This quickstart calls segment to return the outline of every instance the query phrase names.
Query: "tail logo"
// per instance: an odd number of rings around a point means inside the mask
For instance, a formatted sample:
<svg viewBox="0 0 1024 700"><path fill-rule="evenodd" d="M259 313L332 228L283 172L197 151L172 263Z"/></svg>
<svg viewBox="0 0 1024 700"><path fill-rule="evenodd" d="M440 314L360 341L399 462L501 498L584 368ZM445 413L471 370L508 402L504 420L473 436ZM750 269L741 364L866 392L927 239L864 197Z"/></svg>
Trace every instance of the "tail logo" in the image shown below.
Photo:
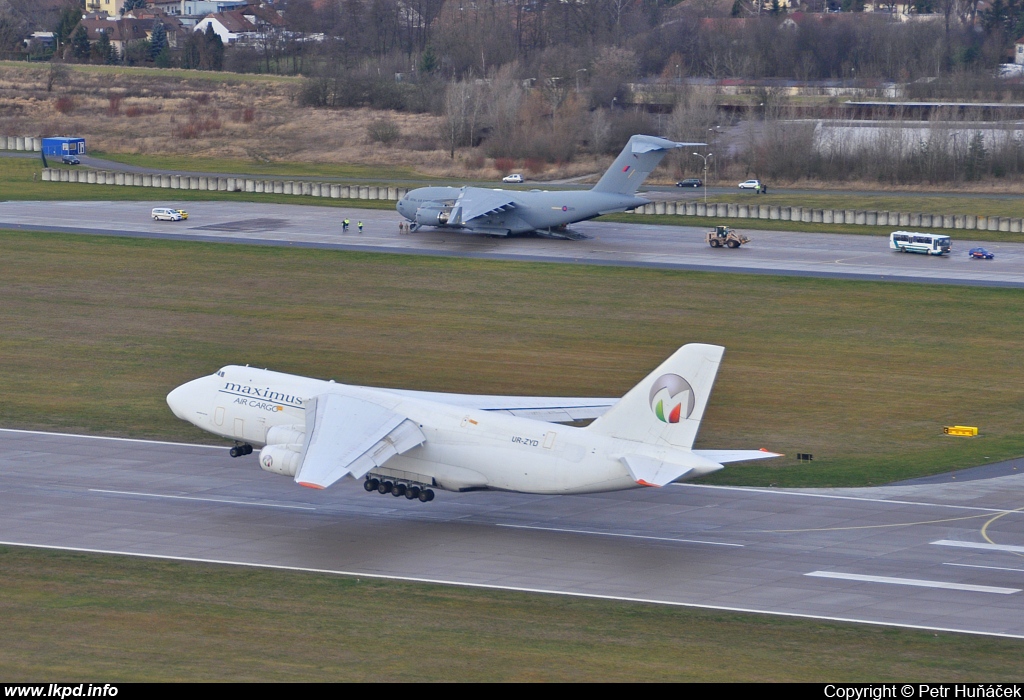
<svg viewBox="0 0 1024 700"><path fill-rule="evenodd" d="M689 417L694 409L695 403L694 391L687 380L676 374L665 374L656 379L650 391L650 401L651 409L659 420L663 422L673 424Z"/></svg>

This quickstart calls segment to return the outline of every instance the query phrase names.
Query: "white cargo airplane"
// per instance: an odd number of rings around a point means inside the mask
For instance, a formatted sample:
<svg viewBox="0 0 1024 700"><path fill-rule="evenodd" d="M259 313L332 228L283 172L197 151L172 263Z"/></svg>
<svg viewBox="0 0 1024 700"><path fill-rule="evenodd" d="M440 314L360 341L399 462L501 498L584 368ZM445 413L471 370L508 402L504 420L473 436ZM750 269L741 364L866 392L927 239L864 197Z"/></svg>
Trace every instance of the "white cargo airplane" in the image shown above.
<svg viewBox="0 0 1024 700"><path fill-rule="evenodd" d="M576 494L663 485L717 471L725 463L779 456L764 450L691 450L724 350L720 345L690 344L682 347L621 399L516 397L448 394L353 386L242 366L230 366L174 389L166 400L176 416L214 434L236 441L232 457L251 453L254 445L263 445L258 458L262 469L293 478L299 485L324 489L347 475L364 480L364 489L429 502L436 488L458 491L489 489L542 494ZM558 422L597 418L587 427L571 427Z"/></svg>

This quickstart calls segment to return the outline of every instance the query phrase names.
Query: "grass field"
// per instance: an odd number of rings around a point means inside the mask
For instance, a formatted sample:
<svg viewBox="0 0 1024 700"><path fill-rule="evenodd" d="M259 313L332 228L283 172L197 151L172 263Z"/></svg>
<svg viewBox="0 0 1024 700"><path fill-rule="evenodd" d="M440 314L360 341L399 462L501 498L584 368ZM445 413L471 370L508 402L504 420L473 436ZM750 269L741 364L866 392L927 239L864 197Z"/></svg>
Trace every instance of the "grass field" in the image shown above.
<svg viewBox="0 0 1024 700"><path fill-rule="evenodd" d="M1020 658L1024 645L1021 641L669 607L303 574L0 547L0 615L0 676L7 682L53 679L102 682L151 681L792 681L1022 681Z"/></svg>
<svg viewBox="0 0 1024 700"><path fill-rule="evenodd" d="M171 417L163 398L177 384L235 362L353 383L469 393L620 396L685 342L715 342L729 349L697 444L703 447L759 448L816 455L810 466L788 458L728 468L708 478L716 483L800 485L867 485L1024 455L1021 352L1024 327L1024 299L1018 290L953 287L486 261L45 234L3 233L0 269L1 384L7 388L0 425L187 440L211 438ZM969 441L942 435L946 424L979 425L983 436Z"/></svg>
<svg viewBox="0 0 1024 700"><path fill-rule="evenodd" d="M928 196L912 194L873 195L856 193L804 194L773 193L760 195L738 192L734 194L708 196L708 202L742 203L777 206L798 206L822 209L842 209L904 212L913 213L979 215L1018 218L1024 217L1024 198L1020 195L994 197L975 197L937 194Z"/></svg>

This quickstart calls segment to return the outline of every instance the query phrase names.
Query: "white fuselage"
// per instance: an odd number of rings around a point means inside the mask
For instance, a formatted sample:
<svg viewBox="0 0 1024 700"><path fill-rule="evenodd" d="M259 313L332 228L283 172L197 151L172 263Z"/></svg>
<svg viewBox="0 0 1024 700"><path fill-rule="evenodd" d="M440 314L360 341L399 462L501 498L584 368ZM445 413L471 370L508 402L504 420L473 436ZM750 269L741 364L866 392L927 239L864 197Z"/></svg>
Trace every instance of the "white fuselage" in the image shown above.
<svg viewBox="0 0 1024 700"><path fill-rule="evenodd" d="M427 440L423 444L390 459L374 473L403 473L401 478L453 490L484 488L534 493L559 494L620 490L638 486L621 458L627 454L642 454L652 458L693 465L692 477L721 467L689 451L613 438L579 428L405 396L392 390L353 386L246 367L228 366L215 374L183 384L168 395L168 403L176 416L216 435L258 446L266 445L267 431L274 426L306 426L304 400L331 392L369 401L407 417L418 425Z"/></svg>

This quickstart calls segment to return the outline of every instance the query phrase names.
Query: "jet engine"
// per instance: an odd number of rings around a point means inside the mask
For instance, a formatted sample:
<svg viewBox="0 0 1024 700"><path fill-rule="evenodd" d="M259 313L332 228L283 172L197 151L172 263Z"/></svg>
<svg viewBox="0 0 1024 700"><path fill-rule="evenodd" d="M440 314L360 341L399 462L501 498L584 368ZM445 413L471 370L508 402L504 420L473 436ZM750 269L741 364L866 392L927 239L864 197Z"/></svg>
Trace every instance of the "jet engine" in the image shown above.
<svg viewBox="0 0 1024 700"><path fill-rule="evenodd" d="M305 425L284 425L282 426L273 426L267 431L265 443L268 445L273 445L304 444L305 438Z"/></svg>
<svg viewBox="0 0 1024 700"><path fill-rule="evenodd" d="M277 444L265 446L260 452L259 459L260 467L266 471L286 476L294 477L300 464L302 444Z"/></svg>
<svg viewBox="0 0 1024 700"><path fill-rule="evenodd" d="M432 226L437 226L444 225L448 223L451 211L450 208L423 206L417 209L415 216L415 221L417 225Z"/></svg>

